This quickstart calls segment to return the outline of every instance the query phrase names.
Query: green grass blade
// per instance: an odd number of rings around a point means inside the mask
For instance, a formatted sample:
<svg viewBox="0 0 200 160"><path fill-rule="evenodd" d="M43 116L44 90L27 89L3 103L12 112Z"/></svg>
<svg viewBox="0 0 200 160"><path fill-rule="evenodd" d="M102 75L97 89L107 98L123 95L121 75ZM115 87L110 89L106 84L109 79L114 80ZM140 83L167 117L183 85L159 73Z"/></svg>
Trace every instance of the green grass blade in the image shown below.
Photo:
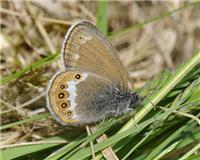
<svg viewBox="0 0 200 160"><path fill-rule="evenodd" d="M25 123L29 123L34 121L43 119L52 116L48 113L44 113L46 114L42 114L26 118L26 119L15 122L0 126L0 130L2 130L17 126L18 125L24 124Z"/></svg>
<svg viewBox="0 0 200 160"><path fill-rule="evenodd" d="M183 11L181 10L186 9L192 6L200 5L200 2L198 1L194 2L186 4L185 4L182 6L171 11L163 13L160 15L149 19L141 23L137 24L135 24L125 29L124 29L121 31L110 33L109 34L110 36L109 37L110 39L114 39L123 35L124 34L125 34L133 30L134 29L136 29L141 28L147 24L159 21L159 20L163 20L163 18L167 17L179 11Z"/></svg>
<svg viewBox="0 0 200 160"><path fill-rule="evenodd" d="M168 113L172 113L172 111L166 111L166 112L160 115L159 115L139 124L138 126L134 126L120 133L118 133L104 141L95 145L94 147L95 151L96 152L100 151L105 148L114 144L124 138L133 134L137 134L138 133L150 124L154 122L162 119L168 115ZM90 148L88 147L81 150L80 150L75 154L71 157L68 159L73 160L78 159L80 160L86 158L91 155Z"/></svg>
<svg viewBox="0 0 200 160"><path fill-rule="evenodd" d="M59 143L48 143L44 144L39 144L29 145L21 146L5 149L0 151L1 152L1 156L2 160L8 160L12 159L25 155L27 155L34 152L40 151L44 149L45 149L59 145L61 144ZM64 140L64 138L60 137L52 137L54 138L50 138L43 140L46 141L57 141Z"/></svg>
<svg viewBox="0 0 200 160"><path fill-rule="evenodd" d="M185 75L189 73L196 65L200 63L200 49L198 49L196 53L188 62L183 65L182 66L182 67L177 70L173 76L163 88L154 95L154 97L152 97L151 102L147 103L133 118L129 120L119 132L121 132L127 129L131 126L136 124L154 107L152 104L152 103L155 105L172 89L179 83L181 79L183 79Z"/></svg>
<svg viewBox="0 0 200 160"><path fill-rule="evenodd" d="M149 138L149 137L153 132L153 130L151 130L145 137L141 139L142 140L138 142L126 155L126 156L123 157L122 160L126 160L131 154L131 153L137 149L144 141L147 141L145 140Z"/></svg>
<svg viewBox="0 0 200 160"><path fill-rule="evenodd" d="M84 136L81 136L75 139L75 140L61 148L54 152L52 154L45 158L45 160L53 160L58 159L65 155L65 154L73 149L83 142L83 141L86 139L82 137Z"/></svg>
<svg viewBox="0 0 200 160"><path fill-rule="evenodd" d="M22 76L27 73L35 69L37 69L41 67L51 63L52 61L56 60L59 56L59 54L52 54L54 55L50 55L42 59L41 59L34 63L29 65L26 67L17 72L10 75L8 75L4 77L1 79L0 80L0 85L3 85Z"/></svg>
<svg viewBox="0 0 200 160"><path fill-rule="evenodd" d="M200 141L198 144L185 154L180 158L177 160L184 160L190 156L195 152L199 150L200 148Z"/></svg>
<svg viewBox="0 0 200 160"><path fill-rule="evenodd" d="M97 17L96 15L97 19L97 23L96 23L98 28L106 35L107 35L107 1L105 0L101 1L98 2L98 6Z"/></svg>
<svg viewBox="0 0 200 160"><path fill-rule="evenodd" d="M200 158L200 154L195 155L191 156L186 159L183 160L199 160Z"/></svg>
<svg viewBox="0 0 200 160"><path fill-rule="evenodd" d="M180 140L178 141L177 141L172 144L168 147L159 153L159 155L154 159L157 160L158 160L162 158L163 156L164 155L173 150L174 148L175 150L175 147L182 141Z"/></svg>
<svg viewBox="0 0 200 160"><path fill-rule="evenodd" d="M156 159L157 159L156 155L160 155L158 154L161 153L162 150L172 141L181 135L181 132L184 131L185 128L189 126L185 125L183 126L177 130L163 141L162 143L155 148L153 148L153 151L143 160Z"/></svg>
<svg viewBox="0 0 200 160"><path fill-rule="evenodd" d="M192 135L190 134L186 137L185 137L183 141L182 139L182 142L177 145L176 148L179 149L180 149L188 145L189 144L191 144L195 142L193 141L200 140L200 128L199 130L200 127L198 128L197 129L193 131Z"/></svg>

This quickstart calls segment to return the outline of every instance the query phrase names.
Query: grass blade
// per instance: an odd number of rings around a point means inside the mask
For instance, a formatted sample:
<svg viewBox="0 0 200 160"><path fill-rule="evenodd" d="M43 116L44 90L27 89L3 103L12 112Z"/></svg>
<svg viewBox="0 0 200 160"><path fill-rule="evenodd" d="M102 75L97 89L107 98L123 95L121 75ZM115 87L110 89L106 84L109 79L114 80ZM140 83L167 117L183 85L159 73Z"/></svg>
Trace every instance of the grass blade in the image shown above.
<svg viewBox="0 0 200 160"><path fill-rule="evenodd" d="M0 85L3 85L22 76L26 73L27 73L33 70L41 67L51 63L53 61L59 57L59 54L52 54L54 55L50 55L42 59L41 59L34 63L29 65L28 66L13 74L9 75L6 76L1 79L0 80Z"/></svg>
<svg viewBox="0 0 200 160"><path fill-rule="evenodd" d="M107 35L107 1L105 0L104 1L100 1L98 2L98 6L97 17L96 15L97 19L97 23L96 23L98 28L106 35Z"/></svg>
<svg viewBox="0 0 200 160"><path fill-rule="evenodd" d="M128 123L126 123L126 125L118 132L121 132L127 129L131 126L136 124L154 107L152 104L152 103L155 105L174 87L179 83L181 79L183 79L185 75L189 73L196 65L200 63L200 49L198 49L196 53L186 64L182 65L181 66L176 72L166 85L157 93L156 93L153 98L152 96L151 103L150 102L145 105L134 117L135 118L130 119Z"/></svg>

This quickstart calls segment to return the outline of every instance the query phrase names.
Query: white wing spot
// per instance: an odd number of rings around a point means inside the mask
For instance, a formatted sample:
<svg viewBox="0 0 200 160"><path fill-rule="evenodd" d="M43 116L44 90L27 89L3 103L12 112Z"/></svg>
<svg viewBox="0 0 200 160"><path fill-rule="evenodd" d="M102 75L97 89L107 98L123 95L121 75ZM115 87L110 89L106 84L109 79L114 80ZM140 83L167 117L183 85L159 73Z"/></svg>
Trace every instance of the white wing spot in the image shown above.
<svg viewBox="0 0 200 160"><path fill-rule="evenodd" d="M92 36L88 36L84 35L86 36L82 36L82 43L86 43L86 41L88 41L92 39Z"/></svg>
<svg viewBox="0 0 200 160"><path fill-rule="evenodd" d="M74 108L77 104L75 101L76 95L77 97L76 90L76 86L79 82L74 81L71 81L67 82L68 89L67 87L66 91L69 93L69 97L66 99L70 101L70 106L73 107L74 110Z"/></svg>
<svg viewBox="0 0 200 160"><path fill-rule="evenodd" d="M76 90L77 90L76 85L82 81L84 81L88 76L88 74L87 73L83 73L82 76L81 80L75 81L72 80L72 81L67 82L68 89L67 87L66 91L69 93L69 97L66 99L69 100L70 104L70 105L69 109L73 111L74 111L75 108L77 105L77 103L75 101L77 95ZM72 118L77 117L77 114L76 116L74 112L73 113L73 114Z"/></svg>
<svg viewBox="0 0 200 160"><path fill-rule="evenodd" d="M73 55L74 60L77 61L80 57L81 56L77 53Z"/></svg>

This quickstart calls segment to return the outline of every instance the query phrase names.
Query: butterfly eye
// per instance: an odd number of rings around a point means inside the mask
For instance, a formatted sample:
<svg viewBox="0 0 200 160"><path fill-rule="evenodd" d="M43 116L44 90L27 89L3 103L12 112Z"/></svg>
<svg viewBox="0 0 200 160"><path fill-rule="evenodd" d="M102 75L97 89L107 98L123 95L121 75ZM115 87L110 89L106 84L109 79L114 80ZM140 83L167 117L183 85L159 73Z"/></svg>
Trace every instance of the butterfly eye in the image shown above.
<svg viewBox="0 0 200 160"><path fill-rule="evenodd" d="M60 84L60 89L64 89L65 87L66 86L62 84L61 86Z"/></svg>
<svg viewBox="0 0 200 160"><path fill-rule="evenodd" d="M65 94L61 92L61 93L58 94L58 98L60 98L61 99L65 97Z"/></svg>
<svg viewBox="0 0 200 160"><path fill-rule="evenodd" d="M79 37L80 41L82 38L80 35Z"/></svg>
<svg viewBox="0 0 200 160"><path fill-rule="evenodd" d="M76 74L75 77L76 79L80 79L81 77L81 75L80 74Z"/></svg>

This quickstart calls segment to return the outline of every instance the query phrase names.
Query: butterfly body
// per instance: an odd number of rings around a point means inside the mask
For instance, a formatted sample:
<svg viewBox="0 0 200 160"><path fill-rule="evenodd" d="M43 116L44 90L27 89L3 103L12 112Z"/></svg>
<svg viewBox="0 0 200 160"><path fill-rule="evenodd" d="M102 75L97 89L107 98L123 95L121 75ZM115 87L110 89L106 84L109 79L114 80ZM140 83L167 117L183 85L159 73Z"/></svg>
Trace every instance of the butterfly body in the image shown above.
<svg viewBox="0 0 200 160"><path fill-rule="evenodd" d="M130 92L127 86L127 76L117 56L116 52L109 42L95 26L89 22L85 21L81 21L70 28L63 44L62 54L65 65L65 70L56 74L49 83L47 98L47 107L54 116L57 121L64 125L71 125L73 126L91 124L99 121L111 116L117 116L127 112L136 104L139 102L139 96L135 93Z"/></svg>

